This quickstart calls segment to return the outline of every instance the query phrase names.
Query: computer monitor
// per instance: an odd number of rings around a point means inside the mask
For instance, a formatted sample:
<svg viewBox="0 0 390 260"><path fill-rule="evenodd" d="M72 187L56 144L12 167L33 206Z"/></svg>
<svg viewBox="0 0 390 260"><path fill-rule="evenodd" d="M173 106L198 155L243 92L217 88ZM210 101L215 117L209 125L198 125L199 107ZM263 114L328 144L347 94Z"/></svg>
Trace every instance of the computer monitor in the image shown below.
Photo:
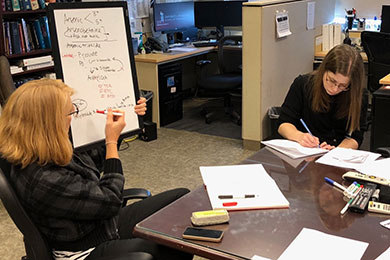
<svg viewBox="0 0 390 260"><path fill-rule="evenodd" d="M384 5L382 6L381 23L381 32L390 33L390 5Z"/></svg>
<svg viewBox="0 0 390 260"><path fill-rule="evenodd" d="M194 2L185 2L163 3L155 3L153 7L154 28L156 32L173 32L188 28L194 26Z"/></svg>
<svg viewBox="0 0 390 260"><path fill-rule="evenodd" d="M216 27L219 32L223 35L224 31L224 26L242 26L242 3L248 0L236 0L234 1L198 1L194 2L195 26L199 28L210 27Z"/></svg>

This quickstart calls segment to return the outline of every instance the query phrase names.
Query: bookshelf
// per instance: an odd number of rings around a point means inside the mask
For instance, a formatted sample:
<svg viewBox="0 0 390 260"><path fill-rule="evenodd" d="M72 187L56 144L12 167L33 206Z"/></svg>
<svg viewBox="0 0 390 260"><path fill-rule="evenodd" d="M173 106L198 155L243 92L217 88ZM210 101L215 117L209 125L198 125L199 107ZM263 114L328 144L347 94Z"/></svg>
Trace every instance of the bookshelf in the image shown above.
<svg viewBox="0 0 390 260"><path fill-rule="evenodd" d="M26 59L50 55L52 53L49 33L46 15L46 10L41 8L45 6L44 1L30 0L0 0L1 4L0 15L0 55L3 55L7 57L11 65L15 65ZM54 66L48 66L46 67L23 71L12 75L16 86L26 80L42 77L46 74L54 71ZM33 1L36 6L33 8L39 8L34 10L24 10L32 8L27 5L32 3ZM13 12L16 2L19 3L19 10Z"/></svg>

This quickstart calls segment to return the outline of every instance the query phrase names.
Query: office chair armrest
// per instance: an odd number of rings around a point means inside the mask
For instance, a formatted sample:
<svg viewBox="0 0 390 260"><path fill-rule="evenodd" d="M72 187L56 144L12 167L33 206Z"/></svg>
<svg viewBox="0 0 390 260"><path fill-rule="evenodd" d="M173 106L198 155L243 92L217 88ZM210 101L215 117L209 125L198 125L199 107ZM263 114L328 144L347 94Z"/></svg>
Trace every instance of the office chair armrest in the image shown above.
<svg viewBox="0 0 390 260"><path fill-rule="evenodd" d="M202 67L205 65L210 64L211 64L211 60L198 60L196 63L197 66Z"/></svg>
<svg viewBox="0 0 390 260"><path fill-rule="evenodd" d="M390 157L390 147L379 147L381 148L377 148L376 152L381 154L382 157L386 158Z"/></svg>
<svg viewBox="0 0 390 260"><path fill-rule="evenodd" d="M144 199L151 196L150 190L149 192L148 190L141 188L131 188L129 189L125 189L122 196L123 198L122 206L124 206L126 205L128 200L133 199Z"/></svg>

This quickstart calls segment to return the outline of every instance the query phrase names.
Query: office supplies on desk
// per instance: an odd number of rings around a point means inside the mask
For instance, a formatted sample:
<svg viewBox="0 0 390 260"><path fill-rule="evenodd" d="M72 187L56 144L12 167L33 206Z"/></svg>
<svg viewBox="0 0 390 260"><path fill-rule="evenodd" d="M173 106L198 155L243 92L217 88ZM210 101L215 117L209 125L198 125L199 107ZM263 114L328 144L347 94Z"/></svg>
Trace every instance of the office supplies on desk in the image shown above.
<svg viewBox="0 0 390 260"><path fill-rule="evenodd" d="M338 183L331 179L327 177L323 178L325 179L325 181L331 185L336 187L340 189L344 192L348 192L347 188Z"/></svg>
<svg viewBox="0 0 390 260"><path fill-rule="evenodd" d="M216 166L200 167L202 178L205 186L213 209L219 209L224 208L229 211L233 210L256 209L279 208L289 208L289 203L280 190L274 180L270 177L261 164L250 164L248 165ZM222 199L218 197L222 194L228 194L232 195L232 199ZM245 194L250 195L256 195L245 198Z"/></svg>
<svg viewBox="0 0 390 260"><path fill-rule="evenodd" d="M191 217L191 221L193 225L198 226L213 225L225 223L229 221L229 215L226 209L220 209L216 210L210 210L193 212Z"/></svg>
<svg viewBox="0 0 390 260"><path fill-rule="evenodd" d="M294 141L292 141L284 139L272 139L274 140L262 141L261 143L287 155L288 156L294 159L322 154L328 152L328 150L319 148L310 148L301 146L300 144Z"/></svg>
<svg viewBox="0 0 390 260"><path fill-rule="evenodd" d="M351 171L349 171L344 174L343 174L342 178L346 180L365 182L375 183L381 185L390 185L390 180L388 179L377 177L373 175L367 175L362 173Z"/></svg>
<svg viewBox="0 0 390 260"><path fill-rule="evenodd" d="M389 172L390 166L390 158L385 158L387 159L382 159L376 160L368 164L366 164L358 168L357 170L361 173L368 175L373 175L379 178L381 178L390 179L390 170Z"/></svg>
<svg viewBox="0 0 390 260"><path fill-rule="evenodd" d="M376 160L380 155L380 154L370 152L366 151L358 150L343 148L336 147L336 148L330 151L317 160L315 161L318 163L334 166L340 167L344 168L357 169L365 165L365 164L369 164Z"/></svg>
<svg viewBox="0 0 390 260"><path fill-rule="evenodd" d="M307 260L314 260L341 259L356 260L361 259L369 244L368 243L355 240L327 234L313 229L303 228L298 235L277 260L290 260L294 259Z"/></svg>

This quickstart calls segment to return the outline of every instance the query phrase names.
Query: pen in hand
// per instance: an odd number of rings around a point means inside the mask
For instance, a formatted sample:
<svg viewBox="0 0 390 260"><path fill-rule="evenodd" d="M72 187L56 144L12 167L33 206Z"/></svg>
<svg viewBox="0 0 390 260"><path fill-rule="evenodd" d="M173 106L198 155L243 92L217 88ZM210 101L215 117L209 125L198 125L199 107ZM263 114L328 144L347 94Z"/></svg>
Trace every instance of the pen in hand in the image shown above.
<svg viewBox="0 0 390 260"><path fill-rule="evenodd" d="M300 121L306 130L310 135L314 137L310 130L309 129L306 124L301 117ZM320 148L320 145L316 146L319 148Z"/></svg>

